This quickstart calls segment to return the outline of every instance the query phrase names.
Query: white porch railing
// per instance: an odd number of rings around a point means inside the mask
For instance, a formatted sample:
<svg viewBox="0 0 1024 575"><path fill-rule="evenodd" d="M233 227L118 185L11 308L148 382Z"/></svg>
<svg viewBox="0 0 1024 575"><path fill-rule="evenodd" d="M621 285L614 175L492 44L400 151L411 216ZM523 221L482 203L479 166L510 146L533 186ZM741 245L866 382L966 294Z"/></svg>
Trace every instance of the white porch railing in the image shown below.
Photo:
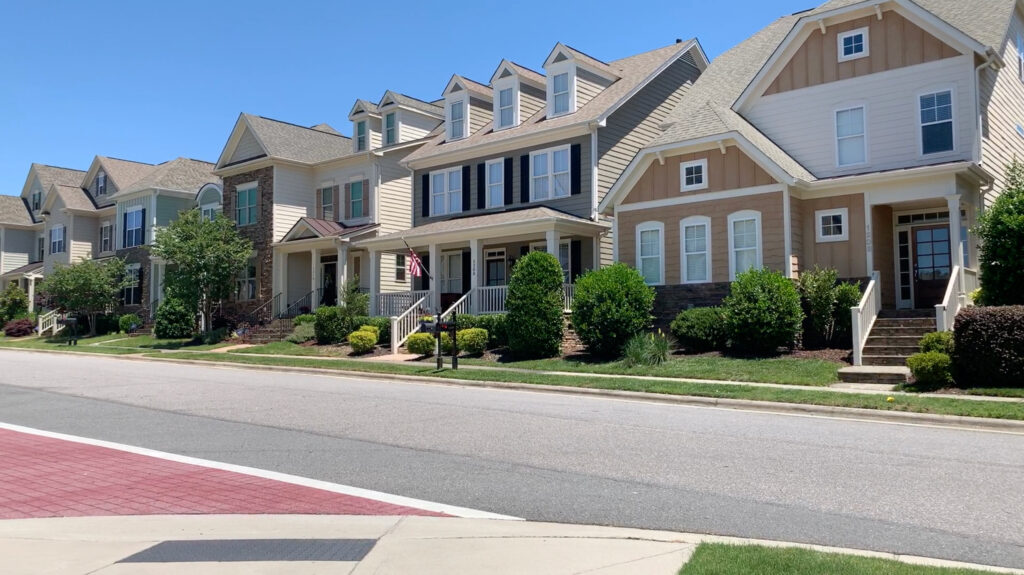
<svg viewBox="0 0 1024 575"><path fill-rule="evenodd" d="M421 290L417 291L397 292L379 293L376 310L377 315L385 317L399 316L409 309L416 303L423 298L428 298L431 294L430 290Z"/></svg>
<svg viewBox="0 0 1024 575"><path fill-rule="evenodd" d="M563 288L564 310L567 312L571 310L572 305L574 297L574 284L564 284Z"/></svg>
<svg viewBox="0 0 1024 575"><path fill-rule="evenodd" d="M423 306L429 295L422 297L414 303L400 315L391 317L391 348L392 354L397 354L399 349L411 335L419 329L420 323L420 317L423 312Z"/></svg>
<svg viewBox="0 0 1024 575"><path fill-rule="evenodd" d="M61 331L65 326L59 321L66 318L66 314L60 314L57 310L53 310L39 315L38 320L37 332L41 336L50 331L52 335L55 335Z"/></svg>
<svg viewBox="0 0 1024 575"><path fill-rule="evenodd" d="M941 303L935 306L936 314L936 327L937 331L950 331L952 330L955 317L959 311L966 303L966 295L960 293L961 266L954 266Z"/></svg>
<svg viewBox="0 0 1024 575"><path fill-rule="evenodd" d="M454 303L445 311L440 316L441 321L445 321L454 314L465 314L470 313L471 309L472 298L474 293L474 289L471 289Z"/></svg>
<svg viewBox="0 0 1024 575"><path fill-rule="evenodd" d="M499 286L483 286L476 288L476 292L474 295L474 302L476 306L476 313L483 315L490 314L502 313L506 311L506 301L508 293L508 285L501 285Z"/></svg>
<svg viewBox="0 0 1024 575"><path fill-rule="evenodd" d="M970 268L963 268L964 292L966 305L974 305L975 303L970 295L980 287L978 275L978 271Z"/></svg>
<svg viewBox="0 0 1024 575"><path fill-rule="evenodd" d="M851 312L853 344L853 365L858 366L863 365L863 351L869 335L881 309L880 273L874 270L871 275L871 279L857 307L851 308Z"/></svg>

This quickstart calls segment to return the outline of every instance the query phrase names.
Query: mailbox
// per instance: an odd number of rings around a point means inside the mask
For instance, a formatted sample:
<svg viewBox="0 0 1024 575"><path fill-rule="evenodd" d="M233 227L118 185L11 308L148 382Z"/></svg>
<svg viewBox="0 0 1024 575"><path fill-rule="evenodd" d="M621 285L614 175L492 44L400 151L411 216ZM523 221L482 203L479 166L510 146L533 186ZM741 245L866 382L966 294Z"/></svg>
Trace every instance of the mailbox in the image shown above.
<svg viewBox="0 0 1024 575"><path fill-rule="evenodd" d="M77 327L78 321L77 317L69 316L58 320L59 323L66 326L69 334L68 339L68 346L76 345L78 341L78 332Z"/></svg>

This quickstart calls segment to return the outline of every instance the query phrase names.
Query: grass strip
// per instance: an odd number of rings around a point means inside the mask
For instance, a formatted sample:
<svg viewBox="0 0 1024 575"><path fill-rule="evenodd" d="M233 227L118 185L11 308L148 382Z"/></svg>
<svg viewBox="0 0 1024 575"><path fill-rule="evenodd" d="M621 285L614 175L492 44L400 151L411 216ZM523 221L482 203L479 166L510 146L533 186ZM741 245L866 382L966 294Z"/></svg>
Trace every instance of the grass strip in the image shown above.
<svg viewBox="0 0 1024 575"><path fill-rule="evenodd" d="M708 384L679 381L653 381L624 377L588 379L580 376L500 371L467 370L455 371L448 369L437 371L431 367L360 361L305 358L285 358L232 354L217 354L166 352L151 357L204 361L226 362L239 364L326 369L325 370L422 376L443 379L502 382L612 390L620 390L675 395L840 407L1002 419L1024 420L1024 405L1013 403L895 395L892 402L887 401L886 396L874 394L854 394L820 390L786 389L742 385Z"/></svg>
<svg viewBox="0 0 1024 575"><path fill-rule="evenodd" d="M13 339L8 338L0 342L0 348L24 349L54 351L69 351L107 355L127 355L143 353L144 349L126 349L119 347L107 347L91 344L103 343L108 341L125 337L124 335L111 334L89 338L79 338L77 346L68 346L66 337L62 336L47 338L32 337ZM116 345L121 342L114 342L110 345Z"/></svg>
<svg viewBox="0 0 1024 575"><path fill-rule="evenodd" d="M698 546L691 558L679 571L679 575L731 575L739 573L755 573L762 575L992 575L990 571L913 565L893 560L815 551L798 548L780 548L751 545L712 544L706 543Z"/></svg>

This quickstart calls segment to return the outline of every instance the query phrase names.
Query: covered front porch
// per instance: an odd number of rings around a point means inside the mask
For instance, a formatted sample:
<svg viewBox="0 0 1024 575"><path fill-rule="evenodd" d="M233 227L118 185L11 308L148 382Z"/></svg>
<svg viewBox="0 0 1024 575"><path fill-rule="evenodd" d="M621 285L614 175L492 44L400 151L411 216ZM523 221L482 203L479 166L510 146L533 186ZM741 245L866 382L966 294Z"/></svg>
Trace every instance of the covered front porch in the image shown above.
<svg viewBox="0 0 1024 575"><path fill-rule="evenodd" d="M29 313L35 311L37 307L37 286L43 279L44 266L42 262L35 262L12 270L0 276L0 291L5 290L9 285L14 284L18 285L28 296Z"/></svg>

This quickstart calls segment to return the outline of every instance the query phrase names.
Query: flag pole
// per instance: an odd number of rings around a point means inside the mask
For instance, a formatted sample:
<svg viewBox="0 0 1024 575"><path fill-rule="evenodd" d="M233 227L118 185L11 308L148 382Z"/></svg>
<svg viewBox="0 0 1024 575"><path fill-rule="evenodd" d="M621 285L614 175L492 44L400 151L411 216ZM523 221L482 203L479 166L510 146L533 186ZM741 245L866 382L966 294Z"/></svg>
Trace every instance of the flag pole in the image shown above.
<svg viewBox="0 0 1024 575"><path fill-rule="evenodd" d="M422 264L422 260L411 247L407 242L404 236L402 236L402 240L405 245L411 254L415 256L419 260L421 272L425 274L431 282L435 281L429 271Z"/></svg>

